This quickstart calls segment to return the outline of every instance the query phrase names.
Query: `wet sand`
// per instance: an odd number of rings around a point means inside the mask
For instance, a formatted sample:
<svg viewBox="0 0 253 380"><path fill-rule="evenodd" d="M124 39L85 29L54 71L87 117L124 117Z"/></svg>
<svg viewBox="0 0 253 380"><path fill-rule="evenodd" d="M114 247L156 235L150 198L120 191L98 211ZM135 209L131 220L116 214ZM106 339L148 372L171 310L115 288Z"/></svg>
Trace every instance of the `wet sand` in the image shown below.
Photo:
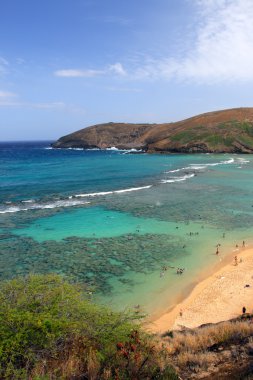
<svg viewBox="0 0 253 380"><path fill-rule="evenodd" d="M253 312L253 248L244 248L239 251L235 252L227 257L222 267L213 274L197 284L187 298L186 298L175 307L148 325L148 329L159 334L169 330L179 329L183 327L193 328L208 323L214 323L230 319L238 316L242 314L242 308L245 307L247 312ZM239 265L235 265L234 255L237 255Z"/></svg>

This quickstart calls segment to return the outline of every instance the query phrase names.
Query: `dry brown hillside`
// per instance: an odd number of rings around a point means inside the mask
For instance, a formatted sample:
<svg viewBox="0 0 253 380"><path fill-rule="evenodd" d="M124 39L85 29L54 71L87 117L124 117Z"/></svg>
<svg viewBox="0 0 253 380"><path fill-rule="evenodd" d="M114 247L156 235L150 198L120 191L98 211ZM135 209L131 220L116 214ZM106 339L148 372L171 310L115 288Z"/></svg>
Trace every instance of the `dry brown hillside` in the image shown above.
<svg viewBox="0 0 253 380"><path fill-rule="evenodd" d="M61 138L52 145L56 148L97 148L104 149L110 147L115 147L121 149L141 149L148 152L179 152L184 153L205 152L224 153L222 152L245 153L253 153L253 108L236 108L234 109L224 110L206 113L173 123L155 124L146 124L110 123L95 125L78 131Z"/></svg>

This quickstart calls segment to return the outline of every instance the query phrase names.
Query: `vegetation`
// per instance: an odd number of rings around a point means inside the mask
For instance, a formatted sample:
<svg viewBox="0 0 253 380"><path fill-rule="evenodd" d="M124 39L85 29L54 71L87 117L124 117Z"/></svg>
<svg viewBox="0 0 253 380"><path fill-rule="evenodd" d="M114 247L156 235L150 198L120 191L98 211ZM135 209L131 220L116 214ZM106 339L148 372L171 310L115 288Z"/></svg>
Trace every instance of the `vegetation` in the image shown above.
<svg viewBox="0 0 253 380"><path fill-rule="evenodd" d="M168 363L168 351L163 348L149 336L140 330L137 318L129 313L117 313L92 303L84 296L85 292L79 286L69 284L57 275L31 275L24 278L19 278L0 284L0 379L27 379L31 380L68 379L114 380L137 379L177 379L177 375Z"/></svg>
<svg viewBox="0 0 253 380"><path fill-rule="evenodd" d="M242 135L238 136L238 141L243 144L247 146L253 146L253 137L245 135Z"/></svg>
<svg viewBox="0 0 253 380"><path fill-rule="evenodd" d="M57 275L31 275L24 278L19 278L0 284L0 379L13 380L148 380L167 380L204 378L213 380L222 378L239 379L249 379L252 373L251 358L253 351L253 332L252 315L243 315L244 320L235 320L185 331L169 331L162 337L155 337L142 331L136 314L113 312L107 308L93 304L86 296L87 291L79 286L70 284ZM173 370L172 362L180 376Z"/></svg>
<svg viewBox="0 0 253 380"><path fill-rule="evenodd" d="M249 122L240 122L234 120L220 123L208 131L204 126L198 125L191 127L186 130L172 134L170 138L171 142L183 145L199 143L203 143L211 149L220 151L225 150L234 146L234 144L244 145L250 149L253 145L253 124Z"/></svg>
<svg viewBox="0 0 253 380"><path fill-rule="evenodd" d="M175 142L180 142L181 144L185 144L190 142L194 140L196 137L196 135L193 130L189 130L181 132L180 132L172 136L171 135L171 140Z"/></svg>
<svg viewBox="0 0 253 380"><path fill-rule="evenodd" d="M214 123L214 125L210 125L209 127L201 125L196 125L189 127L185 130L178 132L174 134L172 133L170 137L171 142L183 145L201 143L205 144L213 151L227 151L228 148L232 148L237 145L238 149L241 145L251 150L253 145L253 123L248 121L241 121L231 120L224 122L218 123Z"/></svg>
<svg viewBox="0 0 253 380"><path fill-rule="evenodd" d="M210 145L214 147L219 145L223 145L228 147L232 145L235 140L233 137L229 136L228 137L217 134L215 134L213 135L208 137L206 140Z"/></svg>
<svg viewBox="0 0 253 380"><path fill-rule="evenodd" d="M184 378L195 378L193 375L199 372L209 372L209 377L204 377L210 379L221 379L225 378L236 379L246 379L246 376L240 376L244 373L240 366L244 367L246 375L248 369L252 375L251 358L253 347L253 332L252 315L247 315L248 319L229 321L190 330L174 332L168 331L164 336L168 349L170 361L172 360L178 371ZM225 363L229 368L228 377L222 377L222 372L225 367ZM216 378L213 373L217 373L217 369L220 369L219 373Z"/></svg>

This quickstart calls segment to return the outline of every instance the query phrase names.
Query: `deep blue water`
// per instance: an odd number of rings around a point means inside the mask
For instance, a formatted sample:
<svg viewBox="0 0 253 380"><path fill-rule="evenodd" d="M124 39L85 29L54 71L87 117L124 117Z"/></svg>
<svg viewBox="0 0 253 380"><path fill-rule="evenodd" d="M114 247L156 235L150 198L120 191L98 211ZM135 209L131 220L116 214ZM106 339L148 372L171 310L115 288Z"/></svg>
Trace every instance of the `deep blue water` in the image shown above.
<svg viewBox="0 0 253 380"><path fill-rule="evenodd" d="M0 143L0 154L1 164L0 169L1 185L0 201L17 201L29 199L42 199L43 197L62 196L69 196L82 193L90 193L115 190L146 185L154 182L154 177L160 174L167 164L162 157L158 155L154 156L137 154L125 154L126 152L87 150L49 149L50 142L31 142L27 143ZM170 163L174 162L171 156Z"/></svg>

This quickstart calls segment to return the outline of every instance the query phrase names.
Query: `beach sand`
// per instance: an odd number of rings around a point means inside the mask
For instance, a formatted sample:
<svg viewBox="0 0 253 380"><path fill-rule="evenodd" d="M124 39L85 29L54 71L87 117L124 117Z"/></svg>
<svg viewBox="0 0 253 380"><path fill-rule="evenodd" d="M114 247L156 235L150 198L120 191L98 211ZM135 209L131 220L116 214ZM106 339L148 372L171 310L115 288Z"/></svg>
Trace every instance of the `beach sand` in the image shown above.
<svg viewBox="0 0 253 380"><path fill-rule="evenodd" d="M192 291L190 295L169 312L164 314L158 319L149 324L148 329L156 333L162 333L169 330L179 329L183 327L193 328L208 323L214 323L227 320L238 316L242 314L242 308L245 307L247 312L253 312L253 248L245 248L235 253L227 258L226 263L223 267L218 269L215 273L197 284ZM234 256L237 255L239 265L235 265Z"/></svg>

